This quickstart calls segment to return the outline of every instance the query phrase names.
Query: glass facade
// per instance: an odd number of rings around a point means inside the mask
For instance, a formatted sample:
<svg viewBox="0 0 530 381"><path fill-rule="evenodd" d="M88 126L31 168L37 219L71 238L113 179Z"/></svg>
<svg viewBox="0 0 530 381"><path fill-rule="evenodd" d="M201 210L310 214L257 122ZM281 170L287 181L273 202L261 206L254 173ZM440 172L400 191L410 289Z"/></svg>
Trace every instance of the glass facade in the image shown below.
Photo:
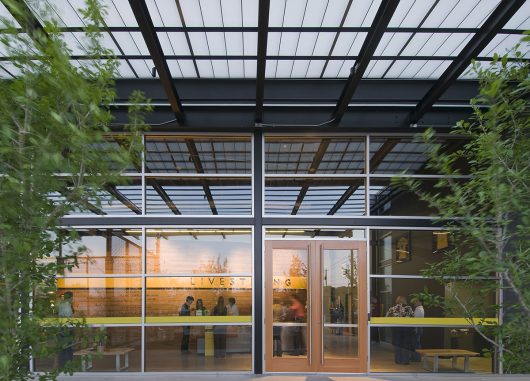
<svg viewBox="0 0 530 381"><path fill-rule="evenodd" d="M55 259L69 265L57 278L57 300L71 293L74 318L83 319L104 337L102 347L75 345L74 358L90 352L91 360L82 365L85 371L176 372L256 372L259 366L267 373L271 368L259 358L267 350L265 333L258 329L271 307L272 362L290 359L309 363L318 349L323 371L350 372L394 372L463 371L490 373L496 370L494 357L461 310L424 304L423 319L391 316L387 313L401 296L413 307L424 291L447 299L456 293L468 303L496 304L498 296L468 289L465 274L448 286L423 276L423 270L440 259L454 243L446 232L431 224L436 213L403 188L392 178L412 176L430 188L440 176L426 167L428 147L409 136L364 135L317 137L266 134L262 141L251 135L172 135L146 134L142 166L123 174L131 181L125 186L109 187L101 205L91 201L84 211L65 217L65 229L77 231L78 242L64 246ZM270 307L263 307L263 297L255 273L267 273L267 243L294 244L298 249L273 249L271 262L272 296ZM34 369L50 369L57 365L57 359L35 359ZM468 351L466 356L436 355L421 350ZM340 368L366 355L369 360L365 368ZM439 143L449 151L462 142L442 137ZM296 299L299 305L297 317L292 311ZM260 146L261 158L255 155L255 147ZM308 305L318 297L318 307ZM496 322L495 310L488 319ZM319 338L313 335L319 323ZM454 181L466 181L465 174ZM359 245L352 249L347 242Z"/></svg>

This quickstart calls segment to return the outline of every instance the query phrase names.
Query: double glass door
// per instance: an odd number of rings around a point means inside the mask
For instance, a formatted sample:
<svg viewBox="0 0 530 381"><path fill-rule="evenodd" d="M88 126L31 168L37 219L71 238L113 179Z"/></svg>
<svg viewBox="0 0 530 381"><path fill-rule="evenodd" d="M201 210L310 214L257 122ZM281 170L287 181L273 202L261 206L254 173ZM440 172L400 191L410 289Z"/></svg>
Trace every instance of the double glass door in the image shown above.
<svg viewBox="0 0 530 381"><path fill-rule="evenodd" d="M265 270L265 352L266 372L367 372L367 352L366 269L366 243L361 241L266 241Z"/></svg>

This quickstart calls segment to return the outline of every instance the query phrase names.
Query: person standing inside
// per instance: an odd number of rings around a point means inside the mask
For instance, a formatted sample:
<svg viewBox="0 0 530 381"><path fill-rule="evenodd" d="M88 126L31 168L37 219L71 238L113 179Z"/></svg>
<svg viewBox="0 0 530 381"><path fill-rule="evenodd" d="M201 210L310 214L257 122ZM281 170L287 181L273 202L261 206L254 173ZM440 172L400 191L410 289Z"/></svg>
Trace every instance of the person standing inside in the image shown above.
<svg viewBox="0 0 530 381"><path fill-rule="evenodd" d="M411 328L405 327L394 327L392 330L392 343L394 347L394 351L395 363L398 364L408 365L411 357L413 332ZM411 307L407 303L406 297L402 296L398 296L394 306L390 307L386 314L387 317L413 317L414 313Z"/></svg>
<svg viewBox="0 0 530 381"><path fill-rule="evenodd" d="M381 312L381 304L380 306L378 299L372 295L371 299L370 308L370 316L373 317L379 317ZM380 332L378 327L372 327L371 326L370 331L371 340L374 341L378 344L380 344Z"/></svg>
<svg viewBox="0 0 530 381"><path fill-rule="evenodd" d="M207 314L207 310L203 303L203 300L199 298L196 302L195 311L196 316L206 316Z"/></svg>
<svg viewBox="0 0 530 381"><path fill-rule="evenodd" d="M228 304L226 307L228 316L239 316L239 312L238 307L236 304L236 300L234 297L230 297L228 300Z"/></svg>
<svg viewBox="0 0 530 381"><path fill-rule="evenodd" d="M183 334L181 344L181 353L184 354L190 353L189 348L189 339L191 328L190 326L184 326L183 329ZM194 300L193 296L187 296L185 302L181 307L179 315L182 316L191 316L191 306Z"/></svg>
<svg viewBox="0 0 530 381"><path fill-rule="evenodd" d="M306 332L305 327L301 326L292 326L293 332L292 342L293 344L293 356L301 356L306 355L307 351L306 350L305 338ZM291 296L291 304L289 308L289 314L296 323L306 323L306 312L305 305L302 300L296 293Z"/></svg>
<svg viewBox="0 0 530 381"><path fill-rule="evenodd" d="M61 369L66 363L73 360L73 343L72 330L67 327L61 327L61 331L59 333L59 339L60 349L58 362ZM58 316L61 318L71 318L74 316L73 299L73 294L71 291L67 291L62 295L57 307Z"/></svg>
<svg viewBox="0 0 530 381"><path fill-rule="evenodd" d="M214 327L214 356L217 358L224 358L226 354L226 327L222 325L218 325ZM225 305L223 296L219 296L218 301L216 305L213 310L213 316L227 316L227 309Z"/></svg>
<svg viewBox="0 0 530 381"><path fill-rule="evenodd" d="M412 356L412 361L417 362L421 361L421 356L414 350L422 348L421 343L421 339L423 332L423 327L415 327L414 330L413 346L414 352ZM425 318L425 313L422 300L418 298L414 300L414 318Z"/></svg>

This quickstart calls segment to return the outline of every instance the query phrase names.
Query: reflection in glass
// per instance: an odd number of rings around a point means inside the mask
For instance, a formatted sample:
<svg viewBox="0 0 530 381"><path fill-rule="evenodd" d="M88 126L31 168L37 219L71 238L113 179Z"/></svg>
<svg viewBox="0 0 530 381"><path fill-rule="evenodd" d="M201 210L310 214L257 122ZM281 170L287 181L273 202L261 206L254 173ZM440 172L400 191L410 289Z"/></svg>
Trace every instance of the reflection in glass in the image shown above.
<svg viewBox="0 0 530 381"><path fill-rule="evenodd" d="M337 249L323 249L323 271L322 275L323 285L323 319L324 329L323 334L324 358L339 358L356 357L358 353L357 325L358 321L357 311L358 307L358 287L357 250Z"/></svg>
<svg viewBox="0 0 530 381"><path fill-rule="evenodd" d="M117 185L107 185L104 190L98 190L96 196L91 196L82 204L82 208L77 207L68 214L74 215L84 214L99 215L137 215L142 213L142 193L141 178L128 178L125 184ZM53 192L49 194L49 199L55 202L66 202L65 196L58 192Z"/></svg>
<svg viewBox="0 0 530 381"><path fill-rule="evenodd" d="M251 274L252 254L250 229L148 229L146 243L146 257L147 273L157 274Z"/></svg>
<svg viewBox="0 0 530 381"><path fill-rule="evenodd" d="M222 371L247 371L252 369L252 331L250 326L203 326L181 327L150 326L145 328L145 363L146 371L195 371L199 372ZM187 352L181 353L180 344L185 333L188 337L189 343ZM222 337L221 342L225 351L221 352L215 348L215 336Z"/></svg>
<svg viewBox="0 0 530 381"><path fill-rule="evenodd" d="M469 315L464 312L461 302L470 310L483 311L485 306L495 306L496 302L495 293L486 291L486 282L495 282L495 280L487 281L469 281L459 280L446 284L442 284L435 280L431 279L376 278L371 282L371 296L376 299L375 305L378 309L373 316L385 316L391 306L395 306L398 295L404 297L413 310L419 301L423 304L423 318L448 318L453 317L464 318ZM432 296L442 297L444 302L442 306L434 304L422 303L422 294L426 292ZM496 314L493 307L487 312L487 316L477 316L477 318L483 317L494 318ZM444 320L438 320L441 325Z"/></svg>
<svg viewBox="0 0 530 381"><path fill-rule="evenodd" d="M371 215L411 216L431 216L437 214L436 210L432 208L416 194L403 187L396 185L389 179L383 179L371 178L370 183L370 191L369 195ZM420 179L419 182L422 190L428 192L447 192L443 189L435 189L436 180L432 180Z"/></svg>
<svg viewBox="0 0 530 381"><path fill-rule="evenodd" d="M491 349L491 345L482 338L472 327L458 328L404 327L378 327L380 335L380 340L371 343L371 370L375 372L459 372L488 373L492 372L494 362L491 355L487 354ZM395 357L395 348L399 344L405 360L398 364ZM438 359L438 369L435 368L435 359L432 350L439 354ZM429 355L422 354L422 349L430 349ZM467 362L464 356L468 356Z"/></svg>
<svg viewBox="0 0 530 381"><path fill-rule="evenodd" d="M292 356L302 356L307 357L307 327L308 321L307 314L308 292L308 249L274 249L272 254L273 300L273 357Z"/></svg>
<svg viewBox="0 0 530 381"><path fill-rule="evenodd" d="M103 321L98 321L99 324L110 323L131 323L127 318L134 317L138 317L137 322L140 323L141 309L141 278L61 278L57 280L57 287L58 299L67 292L71 292L73 295L72 301L73 311L73 317L97 317L116 318ZM92 323L88 319L87 323Z"/></svg>
<svg viewBox="0 0 530 381"><path fill-rule="evenodd" d="M146 168L148 172L158 173L163 172L192 173L251 173L251 137L219 136L146 136L145 142L146 150Z"/></svg>
<svg viewBox="0 0 530 381"><path fill-rule="evenodd" d="M60 255L57 260L63 260L74 254L78 253L76 256L77 266L73 266L70 270L65 270L65 275L72 274L140 274L142 270L141 257L142 253L141 230L109 229L103 229L94 228L90 229L78 229L79 240L74 243L63 245ZM73 259L67 259L66 262L74 264Z"/></svg>
<svg viewBox="0 0 530 381"><path fill-rule="evenodd" d="M279 215L365 215L365 185L363 179L345 178L284 178L267 177L265 181L265 214Z"/></svg>
<svg viewBox="0 0 530 381"><path fill-rule="evenodd" d="M428 153L433 145L422 142L409 137L398 137L382 138L372 137L370 140L370 167L371 173L380 174L397 174L405 172L411 174L435 174L426 164L428 160ZM462 140L451 138L441 138L435 144L441 144L441 153L445 152L452 153L461 148L465 142ZM461 162L457 162L456 167L460 169L463 174L467 172L467 163Z"/></svg>
<svg viewBox="0 0 530 381"><path fill-rule="evenodd" d="M234 299L234 305L238 307L232 311L237 311L237 316L251 316L252 308L252 277L246 277L192 276L184 277L146 277L146 316L153 317L159 317L159 319L148 319L147 322L179 322L177 317L186 316L212 316L219 297L223 297L225 305L229 306L230 298ZM194 300L189 306L189 314L182 314L183 305L190 295ZM201 306L197 308L197 303L200 299Z"/></svg>
<svg viewBox="0 0 530 381"><path fill-rule="evenodd" d="M444 252L450 247L451 241L448 232L440 231L421 231L399 230L374 230L371 231L372 251L372 273L376 274L399 275L421 275L421 271L427 269L430 264L434 264L442 260L444 256ZM400 252L398 252L399 241L404 238L408 241L409 251L408 260L399 262Z"/></svg>
<svg viewBox="0 0 530 381"><path fill-rule="evenodd" d="M329 138L291 137L272 137L266 137L265 144L265 173L294 173L341 174L345 173L352 174L364 173L364 139L360 138L338 137Z"/></svg>
<svg viewBox="0 0 530 381"><path fill-rule="evenodd" d="M61 333L59 340L71 340L73 347L64 349L55 355L47 358L35 358L35 370L39 372L52 371L60 364L64 365L65 361L79 361L79 371L96 372L139 372L141 368L141 327L100 327L94 328L72 329Z"/></svg>
<svg viewBox="0 0 530 381"><path fill-rule="evenodd" d="M251 214L252 207L251 203L252 199L251 179L238 177L234 178L223 177L217 178L208 177L204 178L146 178L146 214L195 215L247 215Z"/></svg>

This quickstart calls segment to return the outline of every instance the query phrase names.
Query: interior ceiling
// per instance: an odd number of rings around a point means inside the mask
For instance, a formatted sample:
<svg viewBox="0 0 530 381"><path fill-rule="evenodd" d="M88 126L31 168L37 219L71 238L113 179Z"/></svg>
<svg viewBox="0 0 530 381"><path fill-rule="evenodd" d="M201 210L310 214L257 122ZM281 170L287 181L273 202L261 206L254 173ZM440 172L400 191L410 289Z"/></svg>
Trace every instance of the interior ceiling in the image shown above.
<svg viewBox="0 0 530 381"><path fill-rule="evenodd" d="M107 11L102 41L119 59L118 92L123 95L132 85L144 90L157 106L157 111L149 121L153 123L175 120L170 126L213 127L280 127L284 126L379 127L406 128L417 125L449 126L470 112L464 107L473 92L458 83L474 80L468 69L473 58L487 65L494 53L502 54L520 40L524 30L530 29L530 2L521 0L174 0L101 0ZM84 0L25 0L32 21L15 20L1 1L0 14L25 32L32 28L43 28L46 16L58 20L62 38L71 51L72 65L89 64L89 57L84 54L84 22L78 9L84 6ZM17 77L18 70L11 62L5 47L0 46L0 76L7 78ZM390 90L372 91L372 97L361 97L359 93L380 85L381 81ZM116 109L117 122L122 122L122 103L118 102ZM446 96L452 88L465 89ZM54 11L44 16L43 10L48 7ZM204 91L192 91L197 86Z"/></svg>

